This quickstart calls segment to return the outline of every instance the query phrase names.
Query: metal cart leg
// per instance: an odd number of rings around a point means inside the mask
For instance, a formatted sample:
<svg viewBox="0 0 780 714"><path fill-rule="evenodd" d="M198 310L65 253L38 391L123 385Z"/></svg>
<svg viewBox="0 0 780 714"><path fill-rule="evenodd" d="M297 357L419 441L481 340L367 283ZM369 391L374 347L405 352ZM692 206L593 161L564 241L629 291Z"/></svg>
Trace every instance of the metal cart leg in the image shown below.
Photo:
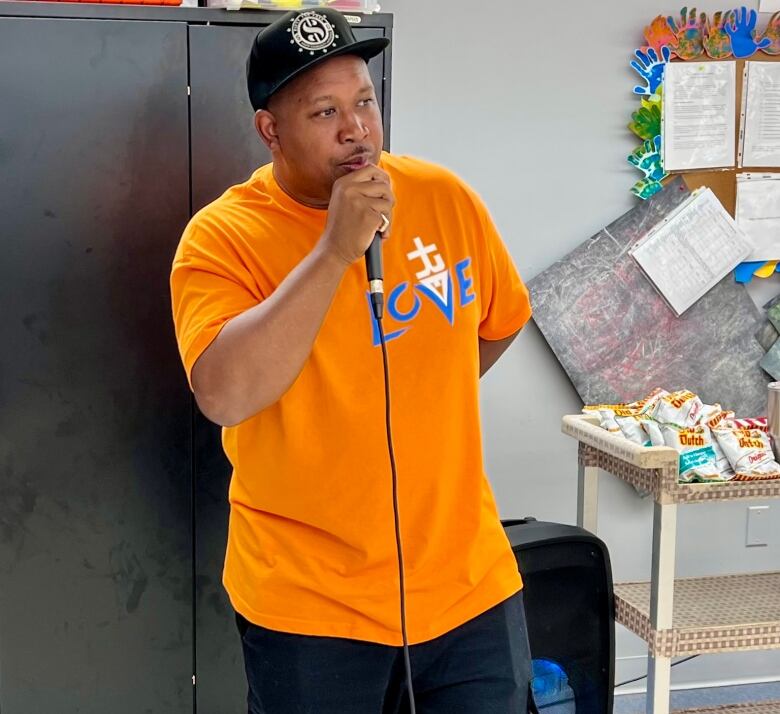
<svg viewBox="0 0 780 714"><path fill-rule="evenodd" d="M599 471L597 466L586 466L580 463L578 473L577 525L595 534L597 530L598 510L598 481Z"/></svg>
<svg viewBox="0 0 780 714"><path fill-rule="evenodd" d="M651 591L650 613L651 626L655 631L670 630L673 625L673 609L677 512L677 504L654 504L654 512ZM670 714L671 657L654 656L652 645L648 657L648 675L647 714Z"/></svg>

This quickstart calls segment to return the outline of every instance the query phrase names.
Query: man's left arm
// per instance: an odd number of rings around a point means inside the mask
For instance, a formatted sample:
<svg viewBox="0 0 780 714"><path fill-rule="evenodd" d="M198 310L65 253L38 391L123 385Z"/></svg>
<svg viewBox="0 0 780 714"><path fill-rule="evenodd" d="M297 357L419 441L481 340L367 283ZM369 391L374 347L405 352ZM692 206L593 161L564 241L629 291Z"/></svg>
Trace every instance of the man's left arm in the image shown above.
<svg viewBox="0 0 780 714"><path fill-rule="evenodd" d="M521 330L517 330L516 332L502 339L494 340L479 339L480 378L491 368L504 352L509 347Z"/></svg>

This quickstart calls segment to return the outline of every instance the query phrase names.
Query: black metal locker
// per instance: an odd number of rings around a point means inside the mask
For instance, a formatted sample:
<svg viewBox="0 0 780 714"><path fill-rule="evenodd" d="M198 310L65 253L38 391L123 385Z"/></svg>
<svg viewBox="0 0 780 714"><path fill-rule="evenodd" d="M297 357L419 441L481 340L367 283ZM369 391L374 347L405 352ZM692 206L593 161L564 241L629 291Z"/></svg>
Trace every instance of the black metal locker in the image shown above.
<svg viewBox="0 0 780 714"><path fill-rule="evenodd" d="M178 714L191 710L191 543L190 402L170 328L168 272L176 240L189 215L187 61L187 26L176 22L0 17L0 456L0 709L5 714L69 713Z"/></svg>
<svg viewBox="0 0 780 714"><path fill-rule="evenodd" d="M282 13L238 13L208 9L36 2L0 4L0 326L0 711L4 714L63 713L162 714L195 711L217 714L246 711L240 646L220 578L226 536L228 467L219 442L219 429L199 415L187 387L174 342L168 286L171 258L190 215L269 159L254 131L244 80L244 60L256 31ZM370 63L385 121L385 142L389 144L390 50ZM371 15L354 27L358 38L391 34L391 17Z"/></svg>

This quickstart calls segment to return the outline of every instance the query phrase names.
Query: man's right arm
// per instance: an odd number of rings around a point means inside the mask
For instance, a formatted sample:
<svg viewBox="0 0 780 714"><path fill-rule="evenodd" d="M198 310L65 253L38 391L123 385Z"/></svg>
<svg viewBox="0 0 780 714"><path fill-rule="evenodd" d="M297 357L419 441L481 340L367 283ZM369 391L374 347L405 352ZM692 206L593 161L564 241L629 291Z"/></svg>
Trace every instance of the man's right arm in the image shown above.
<svg viewBox="0 0 780 714"><path fill-rule="evenodd" d="M325 231L314 249L292 270L267 299L228 321L213 341L198 358L191 371L191 381L197 403L206 417L222 426L231 426L241 422L274 403L289 389L302 370L346 269L363 255L382 221L381 214L391 215L394 198L387 175L376 167L370 166L343 177L334 183Z"/></svg>
<svg viewBox="0 0 780 714"><path fill-rule="evenodd" d="M238 423L277 401L296 379L311 351L312 347L347 265L339 256L330 251L321 242L294 269L267 299L229 321L196 362L192 370L192 385L197 403L206 417L222 426L230 426Z"/></svg>

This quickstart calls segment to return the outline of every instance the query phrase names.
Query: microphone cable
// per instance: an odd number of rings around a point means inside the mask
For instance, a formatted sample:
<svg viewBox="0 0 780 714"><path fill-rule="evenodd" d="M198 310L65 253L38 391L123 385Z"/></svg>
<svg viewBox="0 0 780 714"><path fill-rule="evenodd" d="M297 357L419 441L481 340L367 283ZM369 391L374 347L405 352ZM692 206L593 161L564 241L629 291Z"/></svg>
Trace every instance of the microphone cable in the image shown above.
<svg viewBox="0 0 780 714"><path fill-rule="evenodd" d="M372 305L380 338L383 362L385 399L385 415L387 443L392 475L392 486L394 517L400 587L400 613L403 644L403 653L410 708L410 714L416 714L412 680L410 656L406 627L406 607L404 562L400 528L397 475L391 428L391 411L388 362L386 342L382 322L382 312L381 303Z"/></svg>

